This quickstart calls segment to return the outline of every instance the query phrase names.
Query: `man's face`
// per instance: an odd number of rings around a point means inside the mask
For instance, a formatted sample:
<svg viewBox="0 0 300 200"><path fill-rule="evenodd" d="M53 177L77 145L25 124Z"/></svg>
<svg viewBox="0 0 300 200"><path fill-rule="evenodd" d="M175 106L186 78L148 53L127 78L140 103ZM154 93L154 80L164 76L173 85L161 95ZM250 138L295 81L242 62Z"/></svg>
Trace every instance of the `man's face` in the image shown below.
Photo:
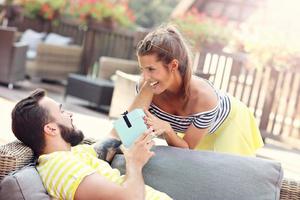
<svg viewBox="0 0 300 200"><path fill-rule="evenodd" d="M70 143L72 147L73 146L76 146L78 144L83 140L84 136L81 130L76 129L72 128L69 128L61 124L58 125L61 133L61 135L65 142Z"/></svg>
<svg viewBox="0 0 300 200"><path fill-rule="evenodd" d="M66 111L62 108L62 104L60 104L48 97L45 97L40 100L39 104L43 107L48 110L50 117L49 127L50 126L54 126L54 131L57 127L59 129L61 136L65 141L65 142L69 143L73 146L77 145L79 143L83 140L84 135L83 135L82 131L76 129L74 125L73 124L72 113ZM52 124L54 123L55 125Z"/></svg>

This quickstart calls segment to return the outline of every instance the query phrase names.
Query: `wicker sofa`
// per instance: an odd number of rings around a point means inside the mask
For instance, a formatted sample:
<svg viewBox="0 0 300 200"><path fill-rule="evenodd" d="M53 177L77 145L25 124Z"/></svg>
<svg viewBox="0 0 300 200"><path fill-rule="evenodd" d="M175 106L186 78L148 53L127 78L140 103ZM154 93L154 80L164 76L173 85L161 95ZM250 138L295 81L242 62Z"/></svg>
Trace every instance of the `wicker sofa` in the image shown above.
<svg viewBox="0 0 300 200"><path fill-rule="evenodd" d="M67 80L68 74L78 72L80 71L81 58L83 47L76 45L65 45L67 46L48 44L40 43L37 47L36 58L32 60L27 60L26 65L26 73L31 77L36 77L44 79L63 81Z"/></svg>
<svg viewBox="0 0 300 200"><path fill-rule="evenodd" d="M27 147L22 143L18 141L14 141L5 145L0 146L0 182L5 176L11 172L19 169L28 164L33 162L34 158L33 157L33 153L31 149ZM283 200L300 200L300 182L298 181L283 178L283 180L280 191L280 199ZM87 144L91 144L95 142L95 140L90 139L86 139L83 143Z"/></svg>

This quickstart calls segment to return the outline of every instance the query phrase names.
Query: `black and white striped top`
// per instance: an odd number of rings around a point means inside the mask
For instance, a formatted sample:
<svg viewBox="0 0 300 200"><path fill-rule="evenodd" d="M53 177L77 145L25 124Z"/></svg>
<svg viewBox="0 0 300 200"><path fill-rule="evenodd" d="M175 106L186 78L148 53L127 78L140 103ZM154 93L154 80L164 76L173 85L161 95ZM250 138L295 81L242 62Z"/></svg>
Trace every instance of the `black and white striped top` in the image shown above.
<svg viewBox="0 0 300 200"><path fill-rule="evenodd" d="M149 111L156 116L161 119L165 121L169 122L174 131L177 132L184 133L192 123L196 128L202 129L209 128L209 134L214 133L217 129L225 120L229 114L231 108L231 104L230 99L227 94L221 92L215 89L214 89L218 97L218 103L216 107L211 110L194 114L187 116L179 116L168 113L164 111L157 106L153 103L150 104ZM210 82L209 83L214 88ZM138 90L138 86L136 89Z"/></svg>

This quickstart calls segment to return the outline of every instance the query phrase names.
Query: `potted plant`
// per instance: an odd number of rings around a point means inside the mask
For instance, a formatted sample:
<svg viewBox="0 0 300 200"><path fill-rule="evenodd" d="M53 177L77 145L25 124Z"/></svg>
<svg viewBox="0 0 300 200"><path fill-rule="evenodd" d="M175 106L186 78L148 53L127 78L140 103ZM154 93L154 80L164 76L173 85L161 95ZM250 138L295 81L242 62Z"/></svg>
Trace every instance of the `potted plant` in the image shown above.
<svg viewBox="0 0 300 200"><path fill-rule="evenodd" d="M32 19L38 18L42 20L54 20L59 15L60 11L64 6L66 1L64 0L22 0L21 6L22 5L24 9L24 15Z"/></svg>
<svg viewBox="0 0 300 200"><path fill-rule="evenodd" d="M24 16L24 20L22 25L20 25L25 27L25 29L29 28L33 29L37 31L43 31L47 32L50 31L52 23L57 23L58 21L58 17L65 4L66 0L21 0L19 4L23 7L22 12Z"/></svg>
<svg viewBox="0 0 300 200"><path fill-rule="evenodd" d="M116 26L129 27L133 27L133 23L135 19L132 11L128 8L127 4L120 4L114 3L109 0L71 0L67 5L64 14L65 17L79 19L81 23L86 24L93 25L97 24L104 27L109 28L115 28Z"/></svg>

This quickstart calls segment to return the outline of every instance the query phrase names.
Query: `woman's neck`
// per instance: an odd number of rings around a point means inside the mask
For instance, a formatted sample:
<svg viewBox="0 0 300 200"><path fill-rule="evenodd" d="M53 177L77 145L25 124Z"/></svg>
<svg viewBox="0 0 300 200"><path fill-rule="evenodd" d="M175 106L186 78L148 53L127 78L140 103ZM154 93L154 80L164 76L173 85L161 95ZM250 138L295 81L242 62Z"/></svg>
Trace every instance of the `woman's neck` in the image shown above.
<svg viewBox="0 0 300 200"><path fill-rule="evenodd" d="M172 82L168 89L165 90L162 94L163 97L168 99L176 97L177 98L183 96L182 91L183 84L182 82L182 78L179 72L180 71L178 71L174 74Z"/></svg>

